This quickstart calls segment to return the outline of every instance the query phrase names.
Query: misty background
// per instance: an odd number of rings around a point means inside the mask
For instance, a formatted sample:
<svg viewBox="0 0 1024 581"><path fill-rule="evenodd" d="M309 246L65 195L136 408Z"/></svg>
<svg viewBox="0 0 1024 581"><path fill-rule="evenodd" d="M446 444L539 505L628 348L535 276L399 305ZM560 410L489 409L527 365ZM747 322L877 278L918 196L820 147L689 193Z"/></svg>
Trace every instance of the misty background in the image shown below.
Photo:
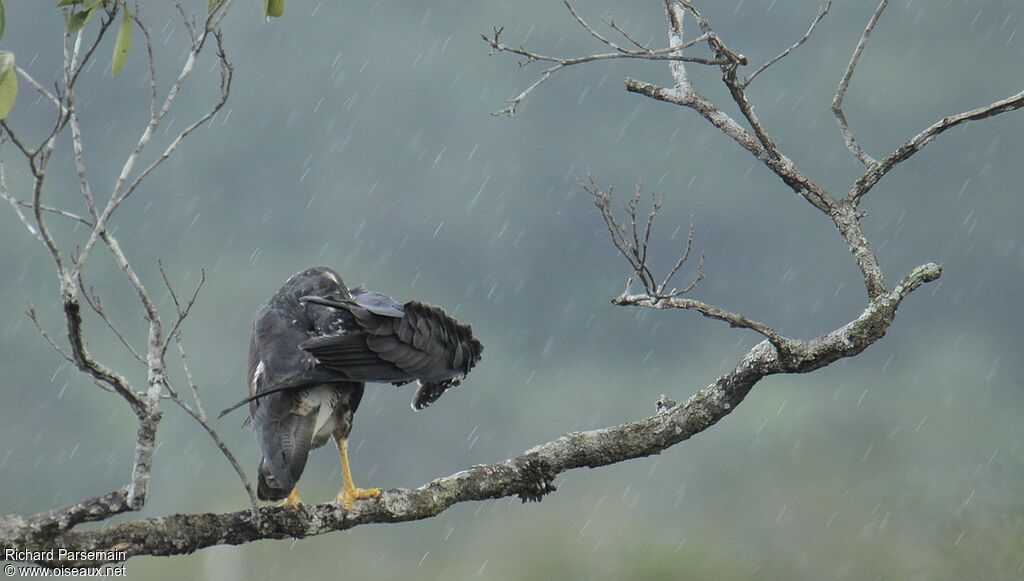
<svg viewBox="0 0 1024 581"><path fill-rule="evenodd" d="M173 310L156 268L160 258L180 290L192 290L204 268L208 279L183 334L208 414L242 398L251 315L291 274L319 263L337 269L348 284L441 305L472 326L487 348L468 381L421 414L409 409L413 389L371 385L356 416L351 448L355 481L359 486L414 487L475 464L500 461L569 431L604 427L652 414L660 393L681 402L730 368L760 337L687 312L652 312L611 306L629 274L579 179L588 173L626 197L638 179L667 198L652 242L656 267L671 268L692 215L707 278L691 296L763 321L791 338L812 338L859 316L867 300L857 266L830 221L694 112L625 93L624 77L670 84L666 64L616 61L566 68L532 93L514 119L490 116L541 74L543 62L521 69L512 55L492 55L478 34L503 24L502 42L564 57L604 51L556 1L287 2L285 17L266 23L255 0L238 0L223 26L236 79L228 105L130 198L113 220L116 236L168 318ZM1016 112L953 129L885 178L865 199L865 228L891 285L919 263L941 262L945 275L906 299L888 335L861 355L809 375L766 378L723 422L659 456L559 476L557 492L529 506L512 500L460 504L426 522L369 526L310 539L210 548L186 557L131 559L129 577L153 579L339 578L620 579L1016 579L1024 576L1024 342L1022 338L1024 113ZM22 311L30 298L52 335L62 332L52 260L6 206L0 213L0 513L36 513L119 488L128 478L137 423L123 399L101 391L49 348ZM1015 0L892 3L875 30L846 97L846 112L859 142L877 159L937 119L1017 93L1024 82L1024 16ZM863 168L845 148L828 104L874 3L838 2L806 45L759 77L747 93L783 151L834 195L842 195ZM248 501L232 470L200 426L167 401L146 509L128 517L246 509ZM148 83L141 35L120 78L109 78L110 33L78 93L91 179L96 195L109 190L148 118ZM699 3L723 40L757 66L800 38L820 6L815 1L737 0ZM8 2L3 48L44 85L59 73L62 18L52 2ZM146 333L134 295L108 256L98 248L85 272L124 331L141 347ZM576 8L596 27L606 15L637 38L664 47L665 24L660 2L579 2ZM194 73L147 159L211 104L217 90L215 63L207 54ZM154 33L164 91L181 67L184 33L173 9L144 2L143 14ZM341 484L337 455L330 446L312 454L299 488L306 503L333 500ZM86 321L91 352L144 386L145 374L94 316ZM82 211L66 133L44 201ZM49 128L51 111L24 82L9 123L32 138ZM260 455L238 411L214 424L252 477ZM716 69L688 67L696 87L734 116ZM16 149L3 148L11 192L27 198L28 172ZM84 234L53 216L49 221L69 245ZM206 1L187 1L202 14Z"/></svg>

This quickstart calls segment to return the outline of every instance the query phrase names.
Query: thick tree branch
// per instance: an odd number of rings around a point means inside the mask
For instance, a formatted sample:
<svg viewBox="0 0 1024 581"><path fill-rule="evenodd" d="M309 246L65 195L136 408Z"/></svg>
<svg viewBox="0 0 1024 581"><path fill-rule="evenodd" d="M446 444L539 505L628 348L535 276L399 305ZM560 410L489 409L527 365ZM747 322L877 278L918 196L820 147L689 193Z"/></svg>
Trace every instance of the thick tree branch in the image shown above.
<svg viewBox="0 0 1024 581"><path fill-rule="evenodd" d="M753 347L730 371L680 405L663 407L652 417L603 429L571 433L530 449L515 458L494 464L476 466L411 490L389 489L376 499L360 501L348 512L333 504L285 508L261 508L259 521L249 511L215 514L181 514L117 523L96 531L68 532L47 536L40 525L0 518L0 545L37 551L54 546L76 551L122 551L124 556L189 554L206 547L225 544L236 545L264 539L304 538L373 523L396 523L434 517L456 503L518 496L524 500L536 500L555 489L552 481L560 473L583 467L593 468L657 454L709 428L733 411L757 382L771 374L810 372L845 357L855 356L885 335L902 300L918 287L941 276L941 268L931 263L915 269L892 291L872 302L858 318L830 333L809 341L794 343L792 352L782 360L766 340ZM41 562L50 566L92 566L98 561Z"/></svg>

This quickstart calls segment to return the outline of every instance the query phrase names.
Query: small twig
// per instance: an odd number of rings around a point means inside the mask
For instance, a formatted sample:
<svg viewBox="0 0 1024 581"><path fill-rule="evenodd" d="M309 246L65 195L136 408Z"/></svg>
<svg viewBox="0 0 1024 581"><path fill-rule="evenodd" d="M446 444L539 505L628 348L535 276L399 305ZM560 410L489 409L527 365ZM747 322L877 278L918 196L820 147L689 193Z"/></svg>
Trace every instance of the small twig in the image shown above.
<svg viewBox="0 0 1024 581"><path fill-rule="evenodd" d="M24 156L30 160L34 159L38 152L24 144L8 123L6 119L3 120L0 120L0 126L4 129L7 136L10 140L21 151Z"/></svg>
<svg viewBox="0 0 1024 581"><path fill-rule="evenodd" d="M258 501L251 484L244 470L217 432L206 419L205 414L198 411L187 404L168 381L165 386L172 400L201 426L207 433L233 468L240 480L248 496L251 507L251 514L254 519L259 519L259 508Z"/></svg>
<svg viewBox="0 0 1024 581"><path fill-rule="evenodd" d="M676 297L659 297L646 294L624 294L612 300L613 304L621 306L636 306L654 309L662 309L671 308L695 311L707 318L718 320L728 323L731 327L749 329L763 335L782 355L790 351L792 340L785 338L766 325L738 314L696 300Z"/></svg>
<svg viewBox="0 0 1024 581"><path fill-rule="evenodd" d="M581 27L585 29L589 34L602 43L619 52L624 52L624 49L609 40L595 30L580 16L572 5L568 0L563 0L563 3L570 13Z"/></svg>
<svg viewBox="0 0 1024 581"><path fill-rule="evenodd" d="M132 20L136 23L143 34L146 48L147 62L149 71L150 89L150 108L151 118L156 116L158 112L157 107L158 98L157 93L156 65L150 29L141 18L137 1L136 4L136 10L131 14ZM175 4L184 17L184 12L179 0L175 0ZM194 46L195 42L194 33L191 29L188 29L191 41ZM188 22L187 17L184 21Z"/></svg>
<svg viewBox="0 0 1024 581"><path fill-rule="evenodd" d="M722 62L719 66L732 65L746 65L748 61L746 57L729 49L713 30L709 21L701 14L690 0L673 0L681 5L694 17L705 36L708 46L712 51ZM672 27L678 26L676 22L671 22ZM681 28L681 18L679 24Z"/></svg>
<svg viewBox="0 0 1024 581"><path fill-rule="evenodd" d="M198 386L194 379L182 339L182 333L180 329L174 333L175 342L184 373L188 382L199 417L205 420L206 414L202 404Z"/></svg>
<svg viewBox="0 0 1024 581"><path fill-rule="evenodd" d="M55 96L39 83L26 71L19 66L16 66L17 73L39 93L50 101L62 114L65 110L63 103Z"/></svg>
<svg viewBox="0 0 1024 581"><path fill-rule="evenodd" d="M866 166L870 168L877 164L876 160L866 153L854 137L850 129L842 106L849 84L869 38L882 13L888 4L888 0L881 0L868 22L858 42L847 67L838 85L831 107L839 125L848 149Z"/></svg>
<svg viewBox="0 0 1024 581"><path fill-rule="evenodd" d="M691 216L688 229L688 233L686 245L683 253L660 285L658 286L659 294L667 288L672 279L686 262L688 261L693 247L694 237L694 226L692 216ZM688 293L700 283L704 278L704 273L703 269L704 261L704 254L702 251L698 264L696 278L688 285L680 290L672 289L667 296L677 296Z"/></svg>
<svg viewBox="0 0 1024 581"><path fill-rule="evenodd" d="M5 161L2 155L0 155L0 196L11 205L17 216L29 233L40 242L44 241L36 228L32 224L29 219L22 210L22 207L26 207L31 208L31 205L21 201L9 194L7 186ZM3 136L0 134L0 146L3 142Z"/></svg>
<svg viewBox="0 0 1024 581"><path fill-rule="evenodd" d="M28 305L25 312L32 322L40 334L54 350L70 363L75 364L75 360L61 347L55 342L42 325L38 319L36 311L32 302L28 301Z"/></svg>
<svg viewBox="0 0 1024 581"><path fill-rule="evenodd" d="M201 289L205 282L206 278L204 269L200 269L200 280L192 294L184 304L180 300L163 266L161 261L158 261L159 270L164 283L169 292L175 307L176 313L176 319L162 348L162 354L165 354L173 337L178 333L183 322L188 317Z"/></svg>
<svg viewBox="0 0 1024 581"><path fill-rule="evenodd" d="M77 214L58 208L53 207L46 205L41 205L41 210L48 213L67 218L80 223L91 228L93 224L90 220ZM32 204L24 201L11 198L19 207L31 209L35 207Z"/></svg>
<svg viewBox="0 0 1024 581"><path fill-rule="evenodd" d="M193 17L188 14L183 7L180 0L174 0L175 7L181 16L182 20L190 39L192 47L196 44L197 39L196 32L196 24Z"/></svg>
<svg viewBox="0 0 1024 581"><path fill-rule="evenodd" d="M134 358L143 365L147 365L146 359L136 350L109 317L104 308L100 297L92 287L86 288L81 271L78 276L78 284L82 294L90 308L94 311L107 326Z"/></svg>
<svg viewBox="0 0 1024 581"><path fill-rule="evenodd" d="M492 114L496 116L501 115L514 116L518 107L531 92L562 68L586 63L619 59L634 59L662 61L689 62L706 65L725 65L729 60L711 59L680 54L683 46L676 46L654 50L645 49L636 51L623 48L606 39L584 22L580 24L605 44L615 48L616 52L589 55L569 58L557 57L533 52L520 47L512 47L499 42L503 28L495 26L491 36L481 34L482 39L489 44L493 52L506 52L524 57L523 66L539 61L554 63L551 67L544 70L536 81L515 97L506 101L509 106ZM577 20L581 20L568 3Z"/></svg>
<svg viewBox="0 0 1024 581"><path fill-rule="evenodd" d="M832 0L827 0L826 4L820 8L817 15L804 35L795 43L786 49L781 53L768 61L756 70L743 81L743 87L749 86L754 79L765 70L787 56L796 49L808 41L818 25L829 12L832 6Z"/></svg>
<svg viewBox="0 0 1024 581"><path fill-rule="evenodd" d="M92 43L86 50L80 62L76 62L79 51L81 41L86 29L80 30L77 35L75 46L69 68L70 73L67 78L66 85L67 88L72 88L76 85L79 75L84 71L94 52L100 44L109 28L114 21L120 7L115 3L106 13L106 17L100 17L100 26L96 35Z"/></svg>
<svg viewBox="0 0 1024 581"><path fill-rule="evenodd" d="M649 52L651 51L650 47L636 40L629 34L619 27L613 19L602 18L602 22L606 24L610 28L619 34L629 42L642 51Z"/></svg>

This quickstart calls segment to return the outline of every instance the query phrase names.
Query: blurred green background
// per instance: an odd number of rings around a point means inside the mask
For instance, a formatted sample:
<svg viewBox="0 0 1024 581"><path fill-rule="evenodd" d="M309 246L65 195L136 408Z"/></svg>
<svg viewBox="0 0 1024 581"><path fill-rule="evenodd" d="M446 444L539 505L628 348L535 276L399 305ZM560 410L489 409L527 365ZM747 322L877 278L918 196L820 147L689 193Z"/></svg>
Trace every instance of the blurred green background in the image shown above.
<svg viewBox="0 0 1024 581"><path fill-rule="evenodd" d="M601 427L649 415L662 392L681 401L725 371L760 337L682 312L645 312L610 306L628 274L591 202L575 181L591 170L597 181L628 193L637 179L668 196L654 243L656 264L669 268L692 215L708 278L693 296L764 321L791 337L810 338L857 317L866 300L857 268L830 222L692 112L625 93L623 77L670 83L664 64L619 61L567 68L533 93L513 120L489 115L536 78L540 65L520 69L509 55L491 55L478 34L504 24L506 42L564 56L603 51L555 1L288 2L285 18L265 23L256 0L239 0L224 25L237 79L229 105L125 205L115 221L116 235L167 314L171 307L156 270L158 258L184 289L206 271L208 282L184 333L207 410L221 409L244 394L244 360L253 310L292 273L315 264L333 265L350 284L440 304L472 324L486 346L485 358L466 383L422 414L410 410L411 389L368 389L352 433L355 479L361 486L413 487L474 464L498 461L568 431ZM944 264L945 276L908 299L888 336L860 356L810 375L767 379L722 423L658 457L560 476L558 492L536 505L502 501L460 505L424 523L372 526L295 542L273 541L208 549L187 557L133 559L126 565L131 578L590 579L1016 579L1024 576L1024 373L1022 341L1024 113L1012 113L949 132L885 179L867 198L865 226L891 282L926 260ZM49 349L23 314L26 297L36 304L51 332L60 334L56 283L49 257L8 210L0 211L0 370L0 513L35 513L120 487L129 473L136 422L121 400L96 388ZM893 3L876 30L847 96L847 113L862 145L877 158L940 117L1001 99L1024 86L1024 17L1016 0ZM862 170L843 145L828 104L873 3L839 1L810 43L758 79L749 94L780 146L810 175L838 195ZM245 509L247 501L231 469L196 423L168 404L145 515ZM139 36L121 77L110 80L108 39L78 93L94 189L109 189L148 116L146 69ZM819 7L814 1L736 0L700 3L722 37L757 66L799 38ZM4 48L41 82L57 78L62 18L51 2L8 2ZM86 274L134 341L145 341L139 308L109 258L97 251ZM639 39L665 42L661 3L579 2L578 8L593 24L606 14ZM166 88L183 60L182 27L168 6L143 5L159 51L161 86ZM204 108L216 91L214 62L207 57L198 67L151 156ZM310 503L333 499L341 480L335 454L326 448L312 456L300 486ZM87 321L93 353L143 385L144 374L94 318ZM45 200L81 210L65 135ZM216 424L251 475L259 457L255 440L235 413ZM25 86L9 121L24 133L44 132L50 111ZM26 198L27 172L12 148L5 148L11 189ZM716 70L689 69L700 89L725 106ZM80 240L83 233L52 219L64 242Z"/></svg>

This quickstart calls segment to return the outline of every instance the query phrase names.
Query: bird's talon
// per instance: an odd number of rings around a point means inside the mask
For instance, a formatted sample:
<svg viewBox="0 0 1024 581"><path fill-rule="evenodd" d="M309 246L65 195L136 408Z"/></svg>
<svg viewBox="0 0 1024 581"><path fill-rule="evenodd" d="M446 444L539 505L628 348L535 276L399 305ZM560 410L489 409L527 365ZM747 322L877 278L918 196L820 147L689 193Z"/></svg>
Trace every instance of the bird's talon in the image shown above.
<svg viewBox="0 0 1024 581"><path fill-rule="evenodd" d="M299 508L303 505L300 497L298 493L297 494L297 489L293 489L287 498L286 498L278 505L281 507L294 509Z"/></svg>
<svg viewBox="0 0 1024 581"><path fill-rule="evenodd" d="M374 498L378 497L382 493L379 488L362 489L356 488L343 490L337 497L337 502L343 506L346 510L351 509L355 500L360 500Z"/></svg>

